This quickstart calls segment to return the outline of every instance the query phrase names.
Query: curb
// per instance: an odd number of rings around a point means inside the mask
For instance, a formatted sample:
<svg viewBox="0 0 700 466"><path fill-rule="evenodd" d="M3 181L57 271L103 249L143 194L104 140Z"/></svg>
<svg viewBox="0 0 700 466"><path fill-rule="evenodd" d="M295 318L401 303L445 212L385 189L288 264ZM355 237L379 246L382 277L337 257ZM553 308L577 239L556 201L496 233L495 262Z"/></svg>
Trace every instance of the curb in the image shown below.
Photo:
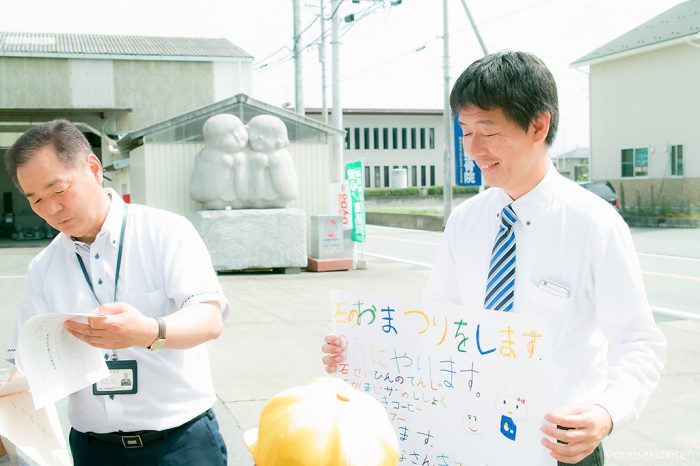
<svg viewBox="0 0 700 466"><path fill-rule="evenodd" d="M443 231L443 217L434 215L408 214L382 213L374 212L366 212L366 220L367 224L403 228L432 231Z"/></svg>
<svg viewBox="0 0 700 466"><path fill-rule="evenodd" d="M670 217L641 217L631 216L629 217L625 216L624 219L629 226L640 227L679 228L700 228L700 219L694 218Z"/></svg>

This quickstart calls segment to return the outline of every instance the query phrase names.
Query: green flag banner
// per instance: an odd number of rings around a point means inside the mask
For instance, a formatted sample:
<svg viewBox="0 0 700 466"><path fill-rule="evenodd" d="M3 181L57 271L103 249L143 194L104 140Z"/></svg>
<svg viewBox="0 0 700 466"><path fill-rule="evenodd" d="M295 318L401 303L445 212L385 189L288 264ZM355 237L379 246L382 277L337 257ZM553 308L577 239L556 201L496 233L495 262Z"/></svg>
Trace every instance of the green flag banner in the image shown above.
<svg viewBox="0 0 700 466"><path fill-rule="evenodd" d="M366 235L365 226L366 217L365 212L364 193L362 175L362 161L357 161L346 164L346 176L349 188L351 199L352 236L352 241L361 243L365 242Z"/></svg>

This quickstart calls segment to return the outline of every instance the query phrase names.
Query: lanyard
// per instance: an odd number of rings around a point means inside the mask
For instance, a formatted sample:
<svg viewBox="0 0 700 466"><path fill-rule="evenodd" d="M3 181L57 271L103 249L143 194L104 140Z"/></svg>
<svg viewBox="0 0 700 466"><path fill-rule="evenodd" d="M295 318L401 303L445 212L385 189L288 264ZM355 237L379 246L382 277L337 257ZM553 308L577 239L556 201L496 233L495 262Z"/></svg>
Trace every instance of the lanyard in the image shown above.
<svg viewBox="0 0 700 466"><path fill-rule="evenodd" d="M120 273L123 244L127 214L127 204L124 205L123 218L121 228L116 268L115 272L114 295L113 302L116 302L117 286ZM83 275L98 304L102 304L97 296L93 285L84 263L80 254L76 252L76 256L83 273Z"/></svg>

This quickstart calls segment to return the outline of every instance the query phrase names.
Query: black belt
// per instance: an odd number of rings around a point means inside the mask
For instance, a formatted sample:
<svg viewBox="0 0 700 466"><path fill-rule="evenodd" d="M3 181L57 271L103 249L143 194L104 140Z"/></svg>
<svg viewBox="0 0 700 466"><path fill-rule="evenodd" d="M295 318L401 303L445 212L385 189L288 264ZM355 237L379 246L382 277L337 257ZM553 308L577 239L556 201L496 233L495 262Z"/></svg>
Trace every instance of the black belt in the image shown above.
<svg viewBox="0 0 700 466"><path fill-rule="evenodd" d="M85 434L92 440L113 444L121 445L125 448L140 448L149 443L154 441L163 439L176 432L181 429L188 427L206 416L213 420L214 412L210 409L183 424L176 427L160 431L155 431L151 430L131 432L118 432L101 434L89 432Z"/></svg>

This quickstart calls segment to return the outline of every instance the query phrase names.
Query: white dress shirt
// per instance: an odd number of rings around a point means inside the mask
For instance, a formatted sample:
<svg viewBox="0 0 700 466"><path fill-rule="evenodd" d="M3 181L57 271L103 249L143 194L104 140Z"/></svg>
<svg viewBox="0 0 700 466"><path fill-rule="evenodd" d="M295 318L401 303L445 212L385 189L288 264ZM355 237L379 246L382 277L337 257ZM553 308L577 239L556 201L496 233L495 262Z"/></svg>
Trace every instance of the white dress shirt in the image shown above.
<svg viewBox="0 0 700 466"><path fill-rule="evenodd" d="M225 319L230 309L212 265L208 251L192 224L183 217L169 212L135 204L128 205L121 269L118 282L116 300L130 304L147 316L164 316L191 305L207 301L218 301ZM161 430L180 425L213 406L215 397L206 345L202 344L186 350L164 349L153 352L141 346L117 350L118 360L137 360L138 394L95 397L90 386L71 395L69 401L69 420L77 431L102 433L118 431ZM45 313L91 312L99 306L84 276L75 253L81 254L99 301L104 304L114 302L114 281L123 215L125 205L117 193L108 188L112 202L103 226L92 245L84 245L61 233L31 261L26 278L26 289L20 305L16 332L7 359L14 360L18 330L32 316ZM111 350L107 349L104 355L111 355ZM18 361L21 370L21 354Z"/></svg>
<svg viewBox="0 0 700 466"><path fill-rule="evenodd" d="M491 188L459 205L449 218L435 265L424 293L424 301L455 303L470 309L483 309L487 277L491 252L500 222L500 210L510 202L519 219L514 226L516 238L516 263L514 312L532 313L544 317L551 326L555 392L554 409L573 404L597 403L609 411L616 429L638 416L659 380L666 354L666 340L654 322L645 292L639 263L629 229L619 214L601 198L563 177L550 165L548 173L534 189L514 202L503 189ZM569 290L569 297L563 297L538 287L542 280L553 282Z"/></svg>

